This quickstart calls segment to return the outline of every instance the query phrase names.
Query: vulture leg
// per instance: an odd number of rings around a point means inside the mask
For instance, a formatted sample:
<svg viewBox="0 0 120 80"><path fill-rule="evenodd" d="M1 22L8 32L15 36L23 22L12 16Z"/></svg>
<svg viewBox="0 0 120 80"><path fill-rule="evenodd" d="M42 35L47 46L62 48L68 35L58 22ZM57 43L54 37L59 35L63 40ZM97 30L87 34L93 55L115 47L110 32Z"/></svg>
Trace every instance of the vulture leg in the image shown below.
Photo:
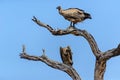
<svg viewBox="0 0 120 80"><path fill-rule="evenodd" d="M75 23L71 22L70 25L70 27L75 27Z"/></svg>
<svg viewBox="0 0 120 80"><path fill-rule="evenodd" d="M70 22L70 26L72 26L72 22Z"/></svg>
<svg viewBox="0 0 120 80"><path fill-rule="evenodd" d="M73 27L75 27L75 23L73 23Z"/></svg>

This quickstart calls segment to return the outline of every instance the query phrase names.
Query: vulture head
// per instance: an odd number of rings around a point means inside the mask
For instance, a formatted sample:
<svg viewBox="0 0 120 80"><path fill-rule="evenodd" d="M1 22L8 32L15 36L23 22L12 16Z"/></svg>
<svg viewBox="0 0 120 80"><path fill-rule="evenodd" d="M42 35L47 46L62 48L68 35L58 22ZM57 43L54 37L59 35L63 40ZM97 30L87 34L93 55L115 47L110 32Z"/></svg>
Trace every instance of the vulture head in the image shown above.
<svg viewBox="0 0 120 80"><path fill-rule="evenodd" d="M61 10L61 6L57 6L59 7L56 7L56 9Z"/></svg>

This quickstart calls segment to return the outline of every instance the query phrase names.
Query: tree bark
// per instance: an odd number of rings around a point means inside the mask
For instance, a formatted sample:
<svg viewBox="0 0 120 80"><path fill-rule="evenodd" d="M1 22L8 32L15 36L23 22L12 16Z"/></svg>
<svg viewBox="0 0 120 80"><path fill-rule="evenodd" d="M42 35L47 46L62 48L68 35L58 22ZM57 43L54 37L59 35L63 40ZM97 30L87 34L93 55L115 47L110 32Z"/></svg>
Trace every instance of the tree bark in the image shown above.
<svg viewBox="0 0 120 80"><path fill-rule="evenodd" d="M94 80L104 80L104 75L106 68L106 60L102 59L104 60L98 59L96 59L95 69L94 76Z"/></svg>
<svg viewBox="0 0 120 80"><path fill-rule="evenodd" d="M109 59L113 57L118 56L120 55L120 43L117 48L114 48L109 50L105 52L100 51L95 40L93 36L85 30L78 29L74 27L70 27L65 30L60 29L56 30L55 30L50 26L47 24L45 24L40 21L34 16L32 20L40 26L40 27L44 27L45 28L53 34L51 35L60 36L69 34L73 34L75 36L81 36L85 38L88 42L90 46L94 56L95 56L96 60L94 74L94 80L104 80L104 75L106 68L106 64ZM71 67L62 63L57 62L49 59L45 56L38 57L34 56L31 56L25 53L24 52L24 47L23 49L23 53L19 56L21 56L21 58L32 60L39 61L41 61L45 63L49 66L54 68L57 69L61 70L65 72L69 75L70 75L73 80L81 80L80 76L78 74L73 67Z"/></svg>

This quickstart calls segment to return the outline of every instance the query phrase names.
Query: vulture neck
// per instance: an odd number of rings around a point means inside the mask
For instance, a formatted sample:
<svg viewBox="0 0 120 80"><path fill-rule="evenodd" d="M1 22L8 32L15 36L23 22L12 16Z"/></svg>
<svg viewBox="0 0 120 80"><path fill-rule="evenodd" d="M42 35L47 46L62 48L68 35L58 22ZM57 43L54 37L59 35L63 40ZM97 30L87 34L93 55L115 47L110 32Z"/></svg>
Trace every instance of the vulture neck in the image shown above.
<svg viewBox="0 0 120 80"><path fill-rule="evenodd" d="M63 11L60 7L59 12L61 14L63 14Z"/></svg>

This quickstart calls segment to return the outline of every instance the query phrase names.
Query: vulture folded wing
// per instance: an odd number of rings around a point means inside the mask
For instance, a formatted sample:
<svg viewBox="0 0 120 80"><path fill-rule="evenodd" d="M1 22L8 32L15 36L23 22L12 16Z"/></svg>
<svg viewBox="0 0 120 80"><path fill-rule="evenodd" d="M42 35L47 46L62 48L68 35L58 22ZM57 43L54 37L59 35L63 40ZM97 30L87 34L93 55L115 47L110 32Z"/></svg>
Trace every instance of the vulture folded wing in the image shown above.
<svg viewBox="0 0 120 80"><path fill-rule="evenodd" d="M63 52L63 50L61 46L60 49L60 55L63 62L64 64L64 60L65 61L63 57L64 57Z"/></svg>
<svg viewBox="0 0 120 80"><path fill-rule="evenodd" d="M76 8L70 8L66 10L63 11L65 12L64 17L68 18L75 19L83 18L84 16L84 11L80 9Z"/></svg>

